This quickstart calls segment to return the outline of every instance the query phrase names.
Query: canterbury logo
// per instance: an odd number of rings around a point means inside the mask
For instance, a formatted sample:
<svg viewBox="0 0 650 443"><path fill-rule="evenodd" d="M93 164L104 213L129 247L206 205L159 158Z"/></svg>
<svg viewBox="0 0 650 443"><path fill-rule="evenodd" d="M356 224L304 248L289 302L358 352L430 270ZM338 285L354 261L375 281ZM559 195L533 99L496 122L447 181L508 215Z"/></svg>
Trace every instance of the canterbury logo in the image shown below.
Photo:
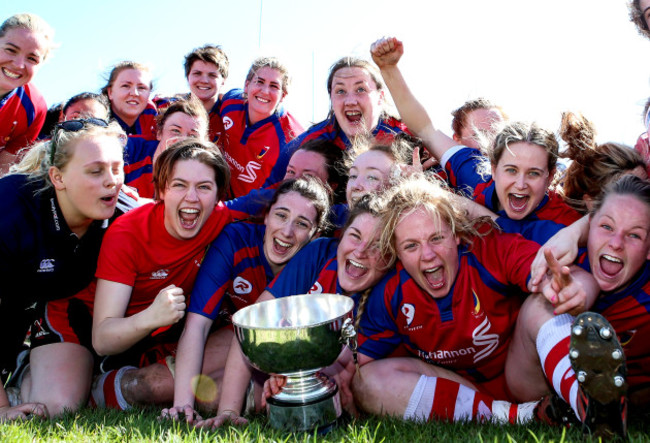
<svg viewBox="0 0 650 443"><path fill-rule="evenodd" d="M403 305L402 304L401 310L402 314L406 317L407 322L407 326L410 326L413 320L415 311L415 308L413 304L408 303Z"/></svg>
<svg viewBox="0 0 650 443"><path fill-rule="evenodd" d="M256 162L252 161L246 165L245 170L246 172L239 175L238 179L247 183L253 183L257 179L257 175L256 171L261 169L261 164Z"/></svg>
<svg viewBox="0 0 650 443"><path fill-rule="evenodd" d="M499 338L497 334L490 334L487 332L491 329L491 324L487 316L480 325L472 332L473 344L478 347L481 346L485 346L485 348L479 351L474 357L474 361L475 363L483 359L492 353L498 346L499 342Z"/></svg>
<svg viewBox="0 0 650 443"><path fill-rule="evenodd" d="M224 117L223 120L224 127L226 130L230 129L233 125L233 120L228 117Z"/></svg>
<svg viewBox="0 0 650 443"><path fill-rule="evenodd" d="M161 279L166 279L168 276L168 271L165 269L161 269L163 270L160 270L152 272L150 279L154 280Z"/></svg>
<svg viewBox="0 0 650 443"><path fill-rule="evenodd" d="M322 285L318 282L315 282L313 286L311 288L308 293L311 294L321 294L323 291Z"/></svg>
<svg viewBox="0 0 650 443"><path fill-rule="evenodd" d="M37 272L41 273L48 272L54 272L54 266L55 260L53 259L45 259L41 260L39 268Z"/></svg>
<svg viewBox="0 0 650 443"><path fill-rule="evenodd" d="M248 281L239 276L234 280L233 284L233 288L235 293L241 295L247 294L251 293L251 292L253 288L252 284Z"/></svg>

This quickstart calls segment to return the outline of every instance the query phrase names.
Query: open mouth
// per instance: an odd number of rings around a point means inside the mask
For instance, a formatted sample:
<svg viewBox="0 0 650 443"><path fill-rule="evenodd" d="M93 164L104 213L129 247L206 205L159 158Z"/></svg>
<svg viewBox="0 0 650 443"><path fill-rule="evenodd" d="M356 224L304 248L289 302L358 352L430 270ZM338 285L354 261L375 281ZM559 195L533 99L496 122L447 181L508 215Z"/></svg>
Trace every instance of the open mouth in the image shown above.
<svg viewBox="0 0 650 443"><path fill-rule="evenodd" d="M293 245L290 243L285 242L280 240L276 238L273 238L273 250L276 254L280 255L284 255L288 253L289 250Z"/></svg>
<svg viewBox="0 0 650 443"><path fill-rule="evenodd" d="M602 272L605 276L610 278L615 277L618 273L622 271L624 265L623 261L616 257L606 254L604 254L599 257L599 262L600 268Z"/></svg>
<svg viewBox="0 0 650 443"><path fill-rule="evenodd" d="M442 288L445 284L445 279L444 270L443 266L437 266L437 267L430 269L424 271L424 275L427 282L432 289L436 290Z"/></svg>
<svg viewBox="0 0 650 443"><path fill-rule="evenodd" d="M2 68L2 73L6 76L12 79L18 79L22 76L20 74L9 70L5 68Z"/></svg>
<svg viewBox="0 0 650 443"><path fill-rule="evenodd" d="M178 211L179 215L180 225L185 229L192 230L198 223L199 217L201 212L199 209L191 208L183 208Z"/></svg>
<svg viewBox="0 0 650 443"><path fill-rule="evenodd" d="M345 114L346 117L349 122L355 124L360 124L362 119L362 113L359 111L346 111Z"/></svg>
<svg viewBox="0 0 650 443"><path fill-rule="evenodd" d="M116 196L114 195L110 196L105 196L100 198L105 204L109 205L113 204L116 200Z"/></svg>
<svg viewBox="0 0 650 443"><path fill-rule="evenodd" d="M508 202L511 209L515 212L519 213L524 212L530 199L530 196L522 194L516 194L512 193L508 195Z"/></svg>
<svg viewBox="0 0 650 443"><path fill-rule="evenodd" d="M368 273L368 268L358 262L351 259L347 259L346 262L345 271L348 276L353 279L358 279L364 276Z"/></svg>

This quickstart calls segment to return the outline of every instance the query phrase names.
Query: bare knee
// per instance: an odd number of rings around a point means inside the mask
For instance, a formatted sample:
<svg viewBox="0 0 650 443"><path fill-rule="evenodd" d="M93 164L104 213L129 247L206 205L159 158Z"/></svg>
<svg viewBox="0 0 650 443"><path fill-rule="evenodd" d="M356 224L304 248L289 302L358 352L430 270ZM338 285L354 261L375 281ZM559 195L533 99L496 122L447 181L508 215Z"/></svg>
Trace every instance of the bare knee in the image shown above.
<svg viewBox="0 0 650 443"><path fill-rule="evenodd" d="M173 392L174 382L171 373L167 367L161 364L154 364L143 368L130 370L124 373L121 382L121 390L124 397L127 402L132 405L160 404L171 403L173 400Z"/></svg>

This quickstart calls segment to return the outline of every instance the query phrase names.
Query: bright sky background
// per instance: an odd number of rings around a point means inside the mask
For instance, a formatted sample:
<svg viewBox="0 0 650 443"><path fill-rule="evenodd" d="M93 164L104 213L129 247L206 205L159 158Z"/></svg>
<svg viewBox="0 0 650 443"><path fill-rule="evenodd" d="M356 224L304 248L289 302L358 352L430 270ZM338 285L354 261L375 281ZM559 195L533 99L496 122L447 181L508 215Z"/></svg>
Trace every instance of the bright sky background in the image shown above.
<svg viewBox="0 0 650 443"><path fill-rule="evenodd" d="M153 70L157 93L164 95L188 90L182 66L184 54L206 43L220 44L227 51L231 66L226 88L243 87L245 74L255 56L274 55L287 62L294 80L285 106L305 125L325 119L329 104L325 83L329 66L343 55L369 56L369 45L381 35L395 35L405 42L405 54L401 64L405 76L437 126L450 133L450 112L468 99L482 95L501 105L514 120L535 120L550 130L557 130L562 110L581 111L596 124L599 142L611 140L633 145L643 129L641 112L646 99L650 94L650 42L639 35L629 19L625 0L455 0L325 0L202 0L120 0L102 1L50 0L1 0L0 9L2 20L17 12L34 12L54 26L59 47L38 73L34 81L50 105L83 91L99 91L111 65L126 58L149 64Z"/></svg>

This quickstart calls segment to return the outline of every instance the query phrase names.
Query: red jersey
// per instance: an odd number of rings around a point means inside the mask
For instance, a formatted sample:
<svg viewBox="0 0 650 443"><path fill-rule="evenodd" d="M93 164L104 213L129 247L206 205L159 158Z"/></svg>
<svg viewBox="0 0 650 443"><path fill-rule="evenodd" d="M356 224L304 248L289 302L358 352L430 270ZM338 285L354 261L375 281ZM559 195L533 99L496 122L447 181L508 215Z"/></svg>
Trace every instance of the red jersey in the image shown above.
<svg viewBox="0 0 650 443"><path fill-rule="evenodd" d="M5 150L10 153L15 154L21 149L31 144L37 137L44 123L47 111L47 107L44 99L40 93L32 84L28 83L22 87L15 89L0 100L0 150Z"/></svg>
<svg viewBox="0 0 650 443"><path fill-rule="evenodd" d="M120 283L133 287L130 300L125 316L131 316L147 308L162 289L172 284L182 288L188 298L207 247L217 236L225 225L231 221L228 211L222 203L218 204L196 237L189 240L180 240L173 237L168 233L164 225L164 203L151 203L131 211L116 220L106 232L100 252L96 274L97 278Z"/></svg>

